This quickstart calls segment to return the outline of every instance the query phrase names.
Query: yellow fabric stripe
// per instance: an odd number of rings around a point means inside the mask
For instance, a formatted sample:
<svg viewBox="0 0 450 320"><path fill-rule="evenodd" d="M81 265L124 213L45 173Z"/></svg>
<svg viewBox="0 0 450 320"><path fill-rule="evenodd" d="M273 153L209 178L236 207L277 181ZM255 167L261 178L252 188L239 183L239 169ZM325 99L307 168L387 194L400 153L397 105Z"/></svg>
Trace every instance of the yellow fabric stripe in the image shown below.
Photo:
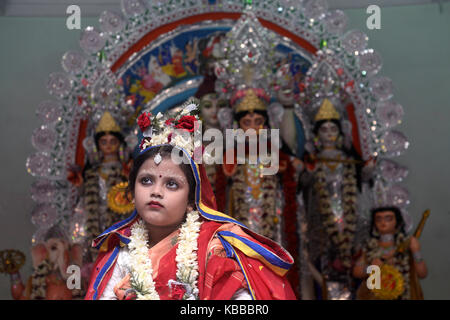
<svg viewBox="0 0 450 320"><path fill-rule="evenodd" d="M248 246L240 240L234 237L221 235L223 238L233 246L237 248L243 252L246 256L257 259L263 263L278 275L283 276L287 273L288 270L278 267L272 264L257 252Z"/></svg>

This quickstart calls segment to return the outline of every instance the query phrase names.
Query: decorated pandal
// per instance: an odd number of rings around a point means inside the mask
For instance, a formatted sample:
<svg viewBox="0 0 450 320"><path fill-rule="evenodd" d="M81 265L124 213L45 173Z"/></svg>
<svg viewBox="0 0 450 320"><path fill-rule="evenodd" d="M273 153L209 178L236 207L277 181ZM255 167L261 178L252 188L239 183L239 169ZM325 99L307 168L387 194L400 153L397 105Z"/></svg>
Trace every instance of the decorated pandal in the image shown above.
<svg viewBox="0 0 450 320"><path fill-rule="evenodd" d="M67 51L62 58L63 72L51 73L47 82L48 92L54 97L39 104L36 112L40 122L32 136L32 142L37 151L27 158L26 169L36 179L30 189L36 205L31 218L37 229L31 240L34 271L28 283L23 284L19 272L25 256L14 250L2 251L1 271L11 275L13 298L18 299L75 299L83 297L96 252L90 245L93 238L114 223L127 217L134 209L125 192L131 159L137 148L137 118L144 111L154 114L176 112L186 99L197 98L204 132L212 128L221 132L253 129L258 134L263 129L280 130L275 146L269 141L269 152L278 154L279 168L276 174L265 176L262 172L266 165L259 158L251 162L247 142L238 142L231 146L223 144L223 159L241 143L245 144L245 153L228 161L205 165L214 190L219 210L239 220L253 230L282 244L294 256L295 264L287 275L299 299L404 299L421 298L419 279L426 276L426 269L417 244L425 221L421 222L412 238L413 223L408 212L408 190L400 184L408 173L408 169L391 159L404 153L410 143L396 127L402 121L403 107L393 99L393 81L380 74L382 64L380 55L369 46L367 35L357 30L346 30L346 16L341 10L329 10L326 1L297 1L261 2L228 0L159 2L138 0L121 0L122 12L105 11L99 16L99 27L86 28L80 38L81 51ZM381 288L371 292L366 284L368 265L381 265ZM66 269L71 263L81 267L81 288L70 290L65 285L68 275Z"/></svg>

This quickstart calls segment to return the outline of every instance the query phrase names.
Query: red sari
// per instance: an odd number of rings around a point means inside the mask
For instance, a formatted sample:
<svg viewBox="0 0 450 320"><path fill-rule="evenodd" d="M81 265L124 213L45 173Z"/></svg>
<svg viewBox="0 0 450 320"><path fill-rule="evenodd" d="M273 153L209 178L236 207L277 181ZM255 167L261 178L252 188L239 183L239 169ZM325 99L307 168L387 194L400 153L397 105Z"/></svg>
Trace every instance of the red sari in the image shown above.
<svg viewBox="0 0 450 320"><path fill-rule="evenodd" d="M199 274L198 281L199 299L206 300L228 300L240 289L247 289L253 299L263 300L276 299L297 299L285 275L293 264L293 258L288 252L275 242L251 231L245 226L236 220L216 210L215 200L204 167L192 161L191 165L196 183L196 206L203 219L198 239L198 255ZM97 238L93 243L100 251L91 275L90 284L85 299L90 300L100 299L112 275L116 263L120 248L130 243L131 227L139 218L136 210L130 217L114 225ZM171 234L151 249L149 253L154 269L153 279L158 293L161 299L176 299L181 297L171 295L168 284L169 280L176 280L176 264L175 260L177 244L169 245L170 240L175 234ZM125 277L116 287L114 291L119 299L124 297L124 289L129 288L129 277Z"/></svg>

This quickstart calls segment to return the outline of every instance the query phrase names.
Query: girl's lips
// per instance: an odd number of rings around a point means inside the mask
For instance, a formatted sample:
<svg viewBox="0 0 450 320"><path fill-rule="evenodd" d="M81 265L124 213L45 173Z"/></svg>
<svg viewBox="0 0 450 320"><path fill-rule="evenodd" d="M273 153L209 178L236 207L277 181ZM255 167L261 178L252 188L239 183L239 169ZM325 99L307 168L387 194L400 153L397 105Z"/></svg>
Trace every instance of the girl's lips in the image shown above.
<svg viewBox="0 0 450 320"><path fill-rule="evenodd" d="M152 208L163 208L164 206L160 203L156 201L152 201L147 204Z"/></svg>

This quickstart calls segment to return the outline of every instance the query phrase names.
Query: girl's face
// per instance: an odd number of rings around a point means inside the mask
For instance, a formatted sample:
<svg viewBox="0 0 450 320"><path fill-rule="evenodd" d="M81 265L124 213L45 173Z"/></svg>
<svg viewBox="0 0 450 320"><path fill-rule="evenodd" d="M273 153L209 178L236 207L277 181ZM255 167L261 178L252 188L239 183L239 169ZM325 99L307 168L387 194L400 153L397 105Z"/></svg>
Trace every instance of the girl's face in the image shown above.
<svg viewBox="0 0 450 320"><path fill-rule="evenodd" d="M136 210L143 220L149 225L163 227L178 226L184 219L185 214L187 210L189 195L189 185L185 175L180 167L172 161L170 157L165 158L157 165L152 158L146 160L139 169L136 180L134 193Z"/></svg>

